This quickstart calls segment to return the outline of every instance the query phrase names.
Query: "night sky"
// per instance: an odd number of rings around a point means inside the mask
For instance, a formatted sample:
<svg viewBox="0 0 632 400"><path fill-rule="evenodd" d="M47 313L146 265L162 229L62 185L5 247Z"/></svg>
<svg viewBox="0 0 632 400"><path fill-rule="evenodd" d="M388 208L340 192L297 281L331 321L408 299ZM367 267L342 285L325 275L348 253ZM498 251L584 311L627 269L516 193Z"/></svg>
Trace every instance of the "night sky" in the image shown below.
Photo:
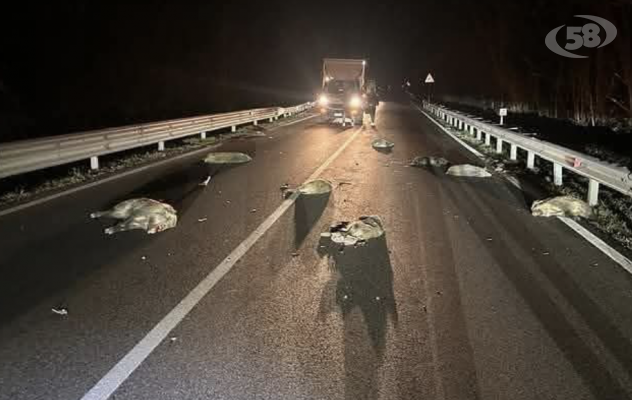
<svg viewBox="0 0 632 400"><path fill-rule="evenodd" d="M141 5L110 1L66 1L42 3L23 1L19 5L3 9L0 35L0 115L4 116L1 139L31 136L47 125L52 133L264 105L297 103L313 97L320 83L322 57L362 57L370 60L370 73L382 84L399 85L405 77L417 82L431 71L437 80L437 89L448 92L477 93L491 85L490 59L486 56L484 41L495 36L492 28L486 36L475 28L500 3L511 12L532 14L505 24L530 33L529 19L544 14L552 18L551 24L542 24L548 30L557 22L548 10L533 11L547 6L545 1L499 2L489 0L465 3L455 0L430 1L374 2L341 1L285 2L226 2L144 1ZM543 35L524 34L512 49L519 59L523 48L542 47Z"/></svg>

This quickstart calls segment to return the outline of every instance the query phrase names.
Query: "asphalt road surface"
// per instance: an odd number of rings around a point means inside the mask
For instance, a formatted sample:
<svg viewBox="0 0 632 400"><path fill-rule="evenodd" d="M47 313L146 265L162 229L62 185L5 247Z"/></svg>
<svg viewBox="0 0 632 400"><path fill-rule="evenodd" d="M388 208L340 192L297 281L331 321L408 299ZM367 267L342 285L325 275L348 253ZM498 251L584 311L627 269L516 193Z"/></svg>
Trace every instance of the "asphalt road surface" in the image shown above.
<svg viewBox="0 0 632 400"><path fill-rule="evenodd" d="M0 217L0 399L102 399L133 400L192 399L535 399L632 399L632 280L628 273L556 219L534 219L527 210L532 199L496 176L486 179L448 177L440 173L407 166L416 155L440 155L455 163L479 163L417 110L405 103L390 102L379 106L377 128L342 128L326 125L316 118L268 132L266 137L228 141L220 150L246 152L254 158L249 164L220 171L206 188L198 186L208 173L199 154ZM108 208L120 200L142 196L165 200L179 211L177 228L152 236L138 230L107 236L102 231L112 221L90 220L89 212ZM365 246L342 251L321 246L320 234L338 221L351 221L364 215L380 215L387 234ZM279 187L286 183L293 187L316 175L335 184L331 196L283 198ZM209 275L222 278L206 288L185 313L181 301ZM375 151L370 143L379 136L396 143L390 155ZM56 315L51 308L66 307L68 315ZM244 256L225 261L235 249Z"/></svg>

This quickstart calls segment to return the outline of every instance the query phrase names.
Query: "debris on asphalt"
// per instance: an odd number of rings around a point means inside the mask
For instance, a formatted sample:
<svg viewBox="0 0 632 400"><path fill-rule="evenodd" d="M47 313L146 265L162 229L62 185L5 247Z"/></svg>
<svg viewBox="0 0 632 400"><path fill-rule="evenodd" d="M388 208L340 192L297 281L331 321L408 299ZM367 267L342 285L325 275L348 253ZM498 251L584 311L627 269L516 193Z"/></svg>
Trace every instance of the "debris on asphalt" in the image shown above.
<svg viewBox="0 0 632 400"><path fill-rule="evenodd" d="M217 152L208 154L204 161L205 163L210 164L241 164L250 162L253 159L248 155L243 153L235 152Z"/></svg>
<svg viewBox="0 0 632 400"><path fill-rule="evenodd" d="M55 314L59 315L64 316L68 315L68 311L66 308L62 307L56 307L51 309L51 311Z"/></svg>
<svg viewBox="0 0 632 400"><path fill-rule="evenodd" d="M458 165L452 166L447 170L446 174L449 175L461 177L472 177L485 178L493 176L484 168L468 164L464 164L462 165Z"/></svg>
<svg viewBox="0 0 632 400"><path fill-rule="evenodd" d="M550 255L550 252L546 251L542 252L542 254L546 256Z"/></svg>
<svg viewBox="0 0 632 400"><path fill-rule="evenodd" d="M141 260L145 261L147 258L146 256L141 256Z"/></svg>
<svg viewBox="0 0 632 400"><path fill-rule="evenodd" d="M376 139L376 140L372 142L372 147L377 150L389 150L393 148L395 144L391 142L384 139Z"/></svg>
<svg viewBox="0 0 632 400"><path fill-rule="evenodd" d="M592 214L591 207L585 202L570 196L559 196L533 202L531 209L532 215L538 217L575 217L590 218Z"/></svg>
<svg viewBox="0 0 632 400"><path fill-rule="evenodd" d="M343 246L340 248L344 250L344 246L354 246L363 242L380 237L384 234L384 231L381 219L377 216L362 216L357 221L349 222L341 222L331 226L330 231L324 234L321 234L321 238L324 237L330 238L332 242Z"/></svg>
<svg viewBox="0 0 632 400"><path fill-rule="evenodd" d="M410 162L410 166L415 167L419 167L423 168L428 167L444 168L448 168L450 164L449 161L444 158L431 156L429 157L423 156L417 156Z"/></svg>
<svg viewBox="0 0 632 400"><path fill-rule="evenodd" d="M105 234L110 235L115 233L137 229L145 230L149 234L153 234L167 230L175 227L177 223L177 212L171 205L147 198L138 198L124 201L119 203L109 210L91 213L90 217L94 219L105 217L118 219L122 221L115 225L106 229Z"/></svg>
<svg viewBox="0 0 632 400"><path fill-rule="evenodd" d="M427 306L423 306L422 308L425 314L426 313L429 312L427 310Z"/></svg>
<svg viewBox="0 0 632 400"><path fill-rule="evenodd" d="M280 188L281 191L285 191L289 189L289 187L290 187L288 183L284 183L286 184L283 184Z"/></svg>
<svg viewBox="0 0 632 400"><path fill-rule="evenodd" d="M290 255L293 257L299 257L300 255L300 253L298 252L294 252Z"/></svg>
<svg viewBox="0 0 632 400"><path fill-rule="evenodd" d="M197 221L201 223L204 222L205 222L209 219L207 218L199 218Z"/></svg>
<svg viewBox="0 0 632 400"><path fill-rule="evenodd" d="M231 201L230 200L226 200L225 204L226 203L227 204L231 204Z"/></svg>
<svg viewBox="0 0 632 400"><path fill-rule="evenodd" d="M489 237L485 240L489 241L493 241L494 240L490 237Z"/></svg>
<svg viewBox="0 0 632 400"><path fill-rule="evenodd" d="M256 213L257 211L257 209L253 209L252 208L251 213Z"/></svg>
<svg viewBox="0 0 632 400"><path fill-rule="evenodd" d="M199 186L204 186L204 187L208 186L208 185L210 182L212 177L211 176L210 174L204 181L199 184Z"/></svg>
<svg viewBox="0 0 632 400"><path fill-rule="evenodd" d="M177 341L178 339L178 338L174 336L170 338L170 340L172 343Z"/></svg>

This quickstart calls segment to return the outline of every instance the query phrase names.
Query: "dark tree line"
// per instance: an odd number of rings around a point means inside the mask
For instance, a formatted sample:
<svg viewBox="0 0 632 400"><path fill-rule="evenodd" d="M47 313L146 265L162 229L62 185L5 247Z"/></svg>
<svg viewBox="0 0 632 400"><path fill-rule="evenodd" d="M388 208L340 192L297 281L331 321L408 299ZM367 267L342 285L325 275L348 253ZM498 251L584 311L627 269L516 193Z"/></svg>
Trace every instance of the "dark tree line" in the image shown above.
<svg viewBox="0 0 632 400"><path fill-rule="evenodd" d="M501 2L494 0L484 0L469 4L468 12L472 21L472 35L482 59L487 61L487 84L479 89L477 94L454 91L446 99L497 107L502 104L517 112L535 112L550 117L571 119L580 124L605 124L614 121L632 121L632 0L584 0L578 1L564 0L552 2L544 0L530 1ZM571 59L554 54L545 46L544 39L550 30L561 25L579 26L589 21L572 17L583 14L599 16L608 19L617 27L618 33L615 41L604 47L581 52L589 58ZM565 43L561 32L557 39L563 48Z"/></svg>

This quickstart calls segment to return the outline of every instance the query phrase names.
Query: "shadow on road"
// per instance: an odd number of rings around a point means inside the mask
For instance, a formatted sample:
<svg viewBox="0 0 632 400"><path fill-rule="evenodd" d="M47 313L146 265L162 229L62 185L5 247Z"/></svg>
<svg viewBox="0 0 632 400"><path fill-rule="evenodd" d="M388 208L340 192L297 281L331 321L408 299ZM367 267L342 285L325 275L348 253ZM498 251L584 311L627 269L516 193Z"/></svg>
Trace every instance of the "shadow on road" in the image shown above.
<svg viewBox="0 0 632 400"><path fill-rule="evenodd" d="M295 238L294 245L295 249L299 249L305 239L309 234L322 215L327 206L330 197L330 193L324 193L326 194L310 195L300 195L297 199L294 205Z"/></svg>
<svg viewBox="0 0 632 400"><path fill-rule="evenodd" d="M379 395L377 372L382 364L389 318L396 327L397 323L397 312L393 289L393 275L386 238L382 237L371 240L364 246L339 248L322 240L319 246L319 255L328 257L334 276L331 283L325 287L321 301L321 314L336 311L341 314L344 326L345 384L345 399L377 399Z"/></svg>
<svg viewBox="0 0 632 400"><path fill-rule="evenodd" d="M392 154L393 150L393 148L378 148L374 147L374 150L380 153L385 155L389 155Z"/></svg>

